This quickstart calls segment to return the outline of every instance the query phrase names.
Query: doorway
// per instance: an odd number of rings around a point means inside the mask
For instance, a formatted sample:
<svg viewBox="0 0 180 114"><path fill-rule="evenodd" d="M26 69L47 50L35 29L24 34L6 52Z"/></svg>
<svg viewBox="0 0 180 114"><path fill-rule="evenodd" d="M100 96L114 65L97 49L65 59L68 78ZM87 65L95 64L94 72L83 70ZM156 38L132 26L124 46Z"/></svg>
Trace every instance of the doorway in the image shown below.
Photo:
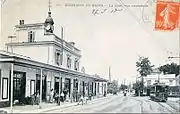
<svg viewBox="0 0 180 114"><path fill-rule="evenodd" d="M45 101L46 101L46 93L47 83L46 79L47 81L47 76L45 75L43 75L42 80L42 100ZM40 80L41 76L38 74L36 74L36 93L39 89L40 92Z"/></svg>
<svg viewBox="0 0 180 114"><path fill-rule="evenodd" d="M55 77L55 82L54 89L56 93L59 93L59 86L60 82L59 84L60 80L59 82L60 78L59 77Z"/></svg>
<svg viewBox="0 0 180 114"><path fill-rule="evenodd" d="M95 97L96 95L96 87L97 89L96 85L97 86L95 82Z"/></svg>
<svg viewBox="0 0 180 114"><path fill-rule="evenodd" d="M25 96L26 82L26 73L24 72L20 72L14 71L13 82L13 103L14 101L14 100L18 100L20 104L24 103Z"/></svg>
<svg viewBox="0 0 180 114"><path fill-rule="evenodd" d="M65 89L69 90L68 91L69 97L70 97L71 86L71 82L69 78L65 78Z"/></svg>
<svg viewBox="0 0 180 114"><path fill-rule="evenodd" d="M82 83L83 89L83 98L85 95L85 82L83 80L83 85Z"/></svg>
<svg viewBox="0 0 180 114"><path fill-rule="evenodd" d="M94 91L93 93L94 88L93 90L94 84L92 81L91 92L93 95L94 97Z"/></svg>
<svg viewBox="0 0 180 114"><path fill-rule="evenodd" d="M78 100L78 80L76 79L74 79L73 84L73 98L76 103Z"/></svg>

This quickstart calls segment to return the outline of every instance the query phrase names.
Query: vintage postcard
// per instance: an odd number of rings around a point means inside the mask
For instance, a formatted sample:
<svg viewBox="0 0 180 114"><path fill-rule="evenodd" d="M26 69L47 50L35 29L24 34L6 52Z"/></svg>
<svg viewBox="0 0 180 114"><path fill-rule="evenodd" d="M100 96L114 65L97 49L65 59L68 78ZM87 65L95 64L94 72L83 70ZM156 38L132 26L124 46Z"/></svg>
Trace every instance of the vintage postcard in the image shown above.
<svg viewBox="0 0 180 114"><path fill-rule="evenodd" d="M180 113L180 0L1 0L0 23L0 113Z"/></svg>

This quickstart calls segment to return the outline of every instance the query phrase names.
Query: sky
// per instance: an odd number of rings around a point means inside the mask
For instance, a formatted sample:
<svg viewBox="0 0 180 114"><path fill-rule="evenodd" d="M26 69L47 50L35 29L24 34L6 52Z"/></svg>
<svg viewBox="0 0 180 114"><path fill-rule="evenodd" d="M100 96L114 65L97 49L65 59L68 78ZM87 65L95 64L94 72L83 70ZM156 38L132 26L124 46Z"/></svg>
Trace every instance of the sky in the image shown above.
<svg viewBox="0 0 180 114"><path fill-rule="evenodd" d="M154 24L155 10L156 3L151 4L150 0L149 1L139 0L121 0L126 5L148 5L148 7L127 7L123 10L112 13L111 12L115 7L106 8L109 3L111 6L121 4L116 0L51 0L52 4L51 5L52 16L54 20L55 24L55 29L54 33L60 36L60 29L62 25L65 28L64 39L68 41L74 41L77 48L79 48L82 52L81 51L82 56L80 66L85 66L86 73L93 74L98 74L104 78L108 78L108 70L111 65L111 71L112 79L118 79L120 83L125 79L130 80L137 75L136 66L136 62L139 56L143 56L148 57L153 65L157 66L172 62L178 62L177 58L169 61L168 56L178 56L179 50L179 35L178 30L171 31L167 32L161 31L154 31ZM4 0L1 9L1 27L0 48L5 49L4 44L6 42L8 42L8 36L14 34L13 27L18 24L19 20L21 19L25 20L25 24L32 23L39 23L44 22L47 16L48 8L48 0ZM93 15L92 13L94 9L100 9L102 10L107 9L104 13L97 15ZM81 5L75 7L71 6L65 6L65 4L72 4ZM148 22L141 18L146 16L148 16L150 21ZM83 6L82 5L90 4L91 6L87 7ZM91 5L96 4L96 8ZM122 9L122 7L118 7L117 9ZM104 7L100 7L103 3Z"/></svg>

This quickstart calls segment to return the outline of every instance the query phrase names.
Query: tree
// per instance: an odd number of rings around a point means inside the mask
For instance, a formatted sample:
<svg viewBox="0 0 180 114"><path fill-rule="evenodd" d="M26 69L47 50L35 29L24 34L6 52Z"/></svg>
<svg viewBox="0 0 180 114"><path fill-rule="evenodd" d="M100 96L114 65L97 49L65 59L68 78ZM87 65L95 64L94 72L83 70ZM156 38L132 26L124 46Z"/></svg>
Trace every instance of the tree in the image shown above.
<svg viewBox="0 0 180 114"><path fill-rule="evenodd" d="M138 70L142 77L143 76L148 76L146 75L151 74L152 70L152 66L153 67L155 66L150 64L152 63L150 61L147 57L139 57L139 61L136 62L137 72Z"/></svg>
<svg viewBox="0 0 180 114"><path fill-rule="evenodd" d="M140 73L141 77L141 82L139 83L140 85L140 87L135 89L137 90L135 91L141 91L141 95L142 95L144 86L143 76L144 77L150 74L151 74L152 70L153 72L152 67L154 67L154 65L151 65L151 63L148 57L139 57L139 59L136 63L137 71Z"/></svg>
<svg viewBox="0 0 180 114"><path fill-rule="evenodd" d="M128 88L128 86L123 84L121 84L120 89L120 90L124 90Z"/></svg>
<svg viewBox="0 0 180 114"><path fill-rule="evenodd" d="M158 69L165 74L176 74L176 77L179 73L180 75L180 65L175 64L177 63L172 63L170 64L166 64L162 66L161 65Z"/></svg>
<svg viewBox="0 0 180 114"><path fill-rule="evenodd" d="M133 84L133 88L135 91L135 95L139 96L137 95L139 95L139 91L141 87L141 82L139 81L135 81L137 82Z"/></svg>
<svg viewBox="0 0 180 114"><path fill-rule="evenodd" d="M110 82L108 85L108 93L111 93L119 91L118 90L118 82L115 80L113 80L111 84Z"/></svg>

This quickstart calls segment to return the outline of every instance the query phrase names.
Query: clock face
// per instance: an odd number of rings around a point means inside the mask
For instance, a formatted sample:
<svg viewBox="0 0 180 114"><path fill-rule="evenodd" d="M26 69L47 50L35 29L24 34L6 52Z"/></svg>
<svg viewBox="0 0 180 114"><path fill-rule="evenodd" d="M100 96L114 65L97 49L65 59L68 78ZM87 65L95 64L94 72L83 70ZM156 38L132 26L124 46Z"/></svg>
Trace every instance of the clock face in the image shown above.
<svg viewBox="0 0 180 114"><path fill-rule="evenodd" d="M48 30L52 29L51 28L50 25L47 25L45 29Z"/></svg>

